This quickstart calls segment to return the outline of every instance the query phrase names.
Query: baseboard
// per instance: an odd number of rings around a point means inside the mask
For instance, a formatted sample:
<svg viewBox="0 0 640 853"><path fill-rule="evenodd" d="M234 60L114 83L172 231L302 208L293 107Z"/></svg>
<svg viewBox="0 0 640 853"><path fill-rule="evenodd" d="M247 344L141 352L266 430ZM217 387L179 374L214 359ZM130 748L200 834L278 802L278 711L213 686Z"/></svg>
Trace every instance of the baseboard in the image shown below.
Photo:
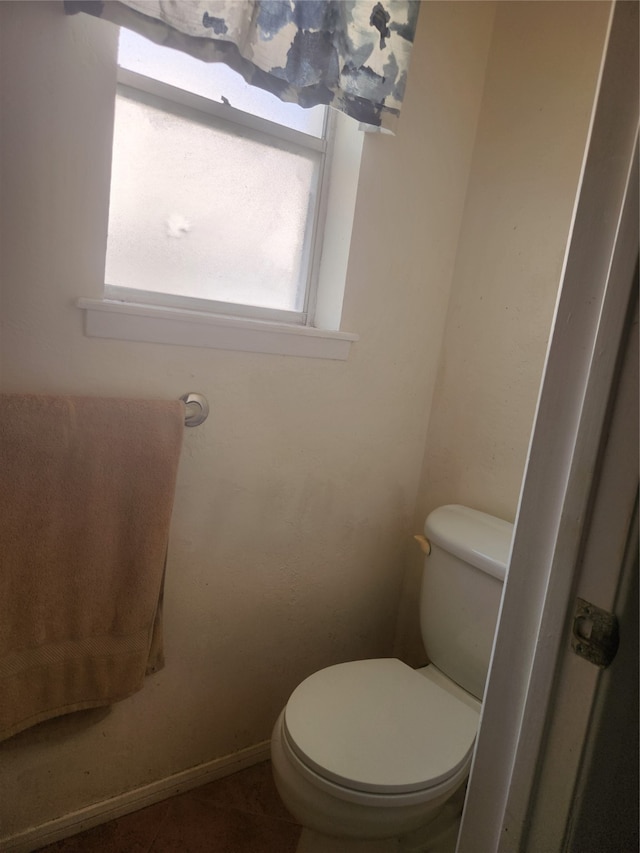
<svg viewBox="0 0 640 853"><path fill-rule="evenodd" d="M269 740L224 757L199 765L155 782L97 803L12 836L0 839L0 849L5 853L28 853L44 846L163 800L167 798L231 774L265 760L269 757Z"/></svg>

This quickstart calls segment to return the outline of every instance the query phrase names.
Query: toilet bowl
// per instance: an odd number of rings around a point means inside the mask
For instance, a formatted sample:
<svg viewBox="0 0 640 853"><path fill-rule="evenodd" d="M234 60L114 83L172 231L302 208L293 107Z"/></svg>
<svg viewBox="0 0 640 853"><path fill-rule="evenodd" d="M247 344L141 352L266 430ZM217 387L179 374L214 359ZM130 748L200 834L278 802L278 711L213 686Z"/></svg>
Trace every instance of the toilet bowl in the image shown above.
<svg viewBox="0 0 640 853"><path fill-rule="evenodd" d="M400 837L428 823L431 816L464 784L468 775L481 704L432 666L415 671L397 659L376 659L339 664L317 672L299 685L277 721L272 738L272 764L276 785L287 808L301 824L325 835L366 839Z"/></svg>
<svg viewBox="0 0 640 853"><path fill-rule="evenodd" d="M430 843L430 828L437 826L437 834L455 840L478 726L482 696L513 525L467 508L454 506L437 509L424 526L432 547L423 579L421 621L426 649L431 636L437 657L428 666L415 670L395 658L354 661L328 667L309 676L294 690L273 729L271 752L274 781L284 804L301 825L324 836L352 839L400 839L400 849L423 851L446 849ZM443 632L449 635L449 643L443 643ZM441 657L448 671L437 665Z"/></svg>

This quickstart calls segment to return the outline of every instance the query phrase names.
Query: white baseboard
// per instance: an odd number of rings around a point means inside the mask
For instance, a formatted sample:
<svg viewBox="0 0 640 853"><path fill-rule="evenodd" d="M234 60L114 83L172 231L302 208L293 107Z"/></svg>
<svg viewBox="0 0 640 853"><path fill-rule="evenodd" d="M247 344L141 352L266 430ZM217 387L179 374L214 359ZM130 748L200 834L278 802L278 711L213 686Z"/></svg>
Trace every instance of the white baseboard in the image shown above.
<svg viewBox="0 0 640 853"><path fill-rule="evenodd" d="M269 757L269 740L232 754L194 767L144 786L94 804L9 837L0 838L0 849L5 853L28 853L44 846L163 800L167 798L231 774L265 760Z"/></svg>

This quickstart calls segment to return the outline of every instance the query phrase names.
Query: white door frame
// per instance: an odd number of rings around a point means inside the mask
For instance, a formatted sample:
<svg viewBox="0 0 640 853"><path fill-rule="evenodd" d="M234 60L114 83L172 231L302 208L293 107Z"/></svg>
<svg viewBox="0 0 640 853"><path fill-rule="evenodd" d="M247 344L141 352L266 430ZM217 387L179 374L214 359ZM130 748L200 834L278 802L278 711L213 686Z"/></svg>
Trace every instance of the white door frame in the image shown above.
<svg viewBox="0 0 640 853"><path fill-rule="evenodd" d="M638 125L638 5L634 2L617 2L612 7L605 51L543 377L517 516L511 563L505 587L464 813L458 841L457 853L513 853L527 850L527 831L537 769L546 730L553 711L556 672L565 648L565 629L572 604L581 546L585 537L592 489L626 318L638 250L636 144Z"/></svg>
<svg viewBox="0 0 640 853"><path fill-rule="evenodd" d="M638 596L637 589L638 555L639 380L638 303L635 292L606 430L575 590L571 599L581 598L619 617L620 648L608 668L597 667L572 651L572 613L566 623L551 712L537 766L537 779L530 804L524 849L534 851L637 851L638 825ZM637 197L634 201L636 235L638 226Z"/></svg>

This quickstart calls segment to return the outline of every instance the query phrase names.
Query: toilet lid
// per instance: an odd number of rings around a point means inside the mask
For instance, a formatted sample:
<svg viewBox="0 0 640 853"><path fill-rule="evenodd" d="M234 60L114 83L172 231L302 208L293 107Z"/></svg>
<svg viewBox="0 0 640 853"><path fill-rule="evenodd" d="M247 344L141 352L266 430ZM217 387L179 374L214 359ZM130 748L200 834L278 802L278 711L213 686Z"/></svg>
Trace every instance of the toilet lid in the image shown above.
<svg viewBox="0 0 640 853"><path fill-rule="evenodd" d="M478 727L479 712L397 659L374 659L335 665L312 674L295 689L285 709L284 724L289 743L300 759L324 778L356 790L380 793L402 793L433 787L453 776L469 759Z"/></svg>

